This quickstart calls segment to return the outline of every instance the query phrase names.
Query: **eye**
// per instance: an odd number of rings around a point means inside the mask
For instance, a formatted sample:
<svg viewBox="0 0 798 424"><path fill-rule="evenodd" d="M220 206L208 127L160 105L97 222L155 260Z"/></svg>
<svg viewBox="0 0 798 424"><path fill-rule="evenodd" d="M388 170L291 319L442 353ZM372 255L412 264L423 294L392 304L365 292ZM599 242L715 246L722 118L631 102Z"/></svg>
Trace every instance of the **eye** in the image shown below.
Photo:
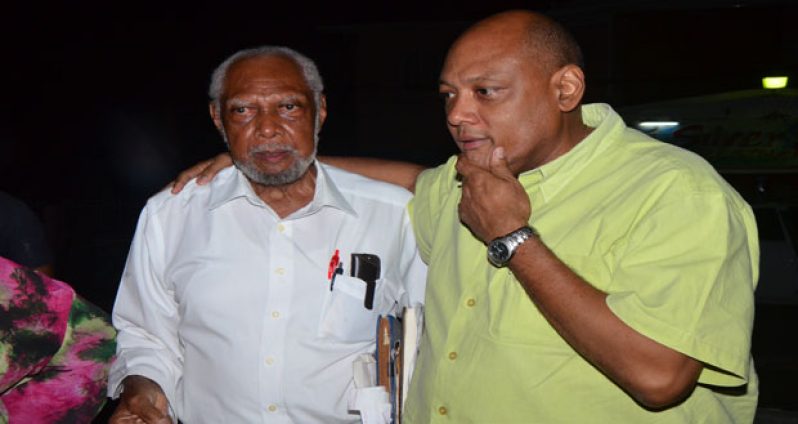
<svg viewBox="0 0 798 424"><path fill-rule="evenodd" d="M246 114L248 113L250 108L246 105L242 104L237 104L239 105L231 105L229 106L229 110L231 114L240 115Z"/></svg>
<svg viewBox="0 0 798 424"><path fill-rule="evenodd" d="M244 104L238 103L240 104L234 104L228 105L228 117L232 120L236 122L243 122L247 120L255 114L255 107L252 105Z"/></svg>
<svg viewBox="0 0 798 424"><path fill-rule="evenodd" d="M297 112L301 109L302 105L297 101L285 101L287 102L280 103L279 106L280 109L286 112Z"/></svg>
<svg viewBox="0 0 798 424"><path fill-rule="evenodd" d="M445 101L450 99L454 97L455 94L453 92L445 91L447 92L442 91L440 92L439 93L439 97L443 100Z"/></svg>
<svg viewBox="0 0 798 424"><path fill-rule="evenodd" d="M477 94L484 97L489 97L495 94L496 90L495 88L487 87L482 87L476 89Z"/></svg>

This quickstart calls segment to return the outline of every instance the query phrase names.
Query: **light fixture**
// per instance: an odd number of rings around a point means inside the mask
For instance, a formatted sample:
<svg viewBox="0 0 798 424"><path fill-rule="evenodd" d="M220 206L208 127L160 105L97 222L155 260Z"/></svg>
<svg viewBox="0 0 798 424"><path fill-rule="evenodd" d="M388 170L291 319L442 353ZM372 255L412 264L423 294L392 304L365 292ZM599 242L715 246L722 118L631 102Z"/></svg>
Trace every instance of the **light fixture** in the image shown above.
<svg viewBox="0 0 798 424"><path fill-rule="evenodd" d="M762 84L763 88L768 89L781 89L786 87L788 82L788 76L771 76L762 78Z"/></svg>
<svg viewBox="0 0 798 424"><path fill-rule="evenodd" d="M638 123L638 127L643 128L667 128L674 127L679 125L679 121L644 121Z"/></svg>

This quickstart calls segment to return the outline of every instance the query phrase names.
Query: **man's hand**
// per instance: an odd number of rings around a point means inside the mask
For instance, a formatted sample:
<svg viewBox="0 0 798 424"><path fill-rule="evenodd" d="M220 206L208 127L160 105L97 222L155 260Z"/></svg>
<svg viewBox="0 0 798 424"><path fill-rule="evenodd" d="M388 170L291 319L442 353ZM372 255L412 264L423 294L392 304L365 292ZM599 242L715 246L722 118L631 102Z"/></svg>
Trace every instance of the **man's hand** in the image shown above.
<svg viewBox="0 0 798 424"><path fill-rule="evenodd" d="M172 186L171 191L173 195L179 193L190 180L196 177L198 185L202 185L210 181L217 173L233 164L231 157L228 153L221 153L215 157L198 163L180 173L176 179L170 185Z"/></svg>
<svg viewBox="0 0 798 424"><path fill-rule="evenodd" d="M509 233L527 224L531 213L529 199L520 183L508 167L503 148L498 147L493 150L488 169L481 168L461 154L456 165L456 169L460 175L462 183L462 195L459 207L459 213L460 219L478 238L487 243L496 238Z"/></svg>
<svg viewBox="0 0 798 424"><path fill-rule="evenodd" d="M119 404L109 420L109 424L173 424L168 414L168 400L159 385L151 380L141 376L133 375L125 378L122 383L124 387Z"/></svg>

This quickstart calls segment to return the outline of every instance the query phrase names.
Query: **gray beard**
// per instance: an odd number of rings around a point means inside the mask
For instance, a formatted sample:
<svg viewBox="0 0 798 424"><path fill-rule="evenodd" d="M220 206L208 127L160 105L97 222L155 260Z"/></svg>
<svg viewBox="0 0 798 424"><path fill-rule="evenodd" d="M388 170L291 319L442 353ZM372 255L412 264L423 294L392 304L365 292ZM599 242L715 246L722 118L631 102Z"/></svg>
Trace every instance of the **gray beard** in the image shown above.
<svg viewBox="0 0 798 424"><path fill-rule="evenodd" d="M265 186L279 186L289 184L296 181L304 175L315 160L316 154L315 150L307 157L300 156L298 152L291 147L278 144L267 145L248 151L248 157L257 152L276 148L289 151L294 160L292 165L287 169L275 174L268 174L261 171L256 167L253 160L249 159L242 161L233 159L235 166L249 179L253 182Z"/></svg>

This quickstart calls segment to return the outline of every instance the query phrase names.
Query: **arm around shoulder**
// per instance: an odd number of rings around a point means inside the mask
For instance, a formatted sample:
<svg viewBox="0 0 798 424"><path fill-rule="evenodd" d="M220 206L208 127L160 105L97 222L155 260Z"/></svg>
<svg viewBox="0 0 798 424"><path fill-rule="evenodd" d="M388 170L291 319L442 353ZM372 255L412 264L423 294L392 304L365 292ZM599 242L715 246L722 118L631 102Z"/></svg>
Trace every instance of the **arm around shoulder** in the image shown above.
<svg viewBox="0 0 798 424"><path fill-rule="evenodd" d="M355 157L340 157L322 156L319 160L330 165L374 179L390 183L401 186L414 193L416 179L420 173L427 168L420 165L407 162L389 160L373 158Z"/></svg>

